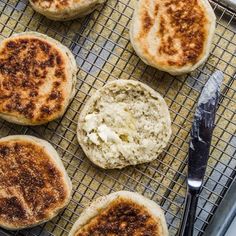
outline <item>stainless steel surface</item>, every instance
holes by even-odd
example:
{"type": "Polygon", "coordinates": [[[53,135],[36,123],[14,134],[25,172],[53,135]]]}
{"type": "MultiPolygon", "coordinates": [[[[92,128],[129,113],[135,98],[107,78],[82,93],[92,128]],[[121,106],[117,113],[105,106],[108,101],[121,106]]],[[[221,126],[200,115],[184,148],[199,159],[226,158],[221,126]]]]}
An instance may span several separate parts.
{"type": "Polygon", "coordinates": [[[216,2],[221,4],[226,7],[235,11],[236,11],[236,0],[216,0],[216,2]]]}
{"type": "Polygon", "coordinates": [[[85,206],[94,198],[118,190],[125,189],[138,192],[160,204],[164,211],[167,219],[170,235],[176,235],[182,214],[185,194],[186,168],[186,160],[188,152],[188,139],[196,104],[201,90],[210,74],[217,69],[221,70],[225,73],[224,83],[222,87],[222,96],[216,118],[216,127],[214,131],[209,160],[203,188],[200,195],[194,234],[202,235],[212,216],[222,200],[235,175],[236,163],[235,111],[236,107],[236,83],[235,79],[236,65],[236,17],[235,13],[211,1],[217,16],[217,28],[212,48],[212,53],[206,64],[189,75],[174,77],[147,66],[136,56],[129,40],[129,27],[135,1],[125,0],[108,0],[104,6],[85,18],[63,23],[51,21],[33,11],[27,0],[0,0],[0,38],[2,39],[10,36],[14,33],[30,30],[35,30],[53,37],[69,47],[75,55],[79,69],[77,83],[77,93],[63,117],[46,125],[35,127],[25,127],[13,125],[1,120],[0,125],[0,137],[12,134],[31,134],[48,140],[58,151],[73,182],[73,198],[68,206],[59,216],[47,223],[35,228],[17,232],[11,232],[0,229],[0,235],[7,235],[46,236],[50,235],[63,236],[67,234],[85,206]],[[92,165],[85,156],[78,144],[76,137],[76,130],[78,114],[89,96],[108,81],[121,78],[140,80],[149,85],[162,94],[169,106],[173,123],[172,125],[173,133],[170,144],[163,154],[155,162],[134,167],[130,167],[123,170],[104,171],[92,165]]]}
{"type": "Polygon", "coordinates": [[[224,75],[221,71],[216,71],[210,77],[203,88],[198,101],[195,113],[193,120],[192,128],[190,134],[190,139],[188,159],[187,187],[186,201],[185,206],[184,213],[182,221],[180,228],[179,236],[192,236],[193,233],[196,211],[199,195],[203,182],[208,160],[213,131],[215,124],[215,117],[218,106],[220,95],[220,90],[224,75]]]}
{"type": "Polygon", "coordinates": [[[230,236],[230,235],[234,236],[236,231],[236,200],[235,202],[236,196],[236,178],[232,183],[220,205],[213,216],[209,225],[204,233],[204,236],[226,236],[226,235],[230,236]]]}

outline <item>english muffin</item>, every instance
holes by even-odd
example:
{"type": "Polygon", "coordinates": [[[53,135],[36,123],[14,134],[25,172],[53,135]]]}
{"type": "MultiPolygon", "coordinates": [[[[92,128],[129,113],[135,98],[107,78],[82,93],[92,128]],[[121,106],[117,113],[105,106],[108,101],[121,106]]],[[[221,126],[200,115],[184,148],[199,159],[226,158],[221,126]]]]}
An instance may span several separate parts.
{"type": "Polygon", "coordinates": [[[162,210],[155,202],[148,199],[137,193],[125,191],[119,191],[97,199],[87,208],[83,212],[70,231],[69,236],[90,236],[97,235],[101,236],[118,235],[126,235],[133,236],[137,235],[164,236],[168,236],[168,231],[164,215],[162,210]]]}
{"type": "Polygon", "coordinates": [[[76,73],[77,72],[75,60],[70,50],[57,41],[45,35],[34,32],[24,32],[13,36],[4,40],[0,43],[0,101],[0,117],[10,122],[23,125],[39,125],[53,120],[62,116],[75,93],[76,73]]]}
{"type": "Polygon", "coordinates": [[[61,160],[56,151],[48,142],[31,136],[23,135],[16,135],[3,138],[0,139],[0,227],[1,227],[11,230],[16,230],[31,227],[40,224],[49,220],[56,216],[68,203],[71,197],[72,185],[61,160]]]}
{"type": "Polygon", "coordinates": [[[145,63],[154,67],[160,70],[165,71],[173,75],[178,75],[193,71],[203,63],[205,62],[209,55],[213,37],[215,32],[216,18],[212,8],[207,0],[140,0],[137,4],[134,12],[130,29],[130,36],[131,42],[137,54],[145,63]]]}
{"type": "Polygon", "coordinates": [[[30,2],[32,6],[35,10],[36,11],[50,19],[54,20],[63,21],[75,19],[75,18],[82,17],[90,13],[103,3],[106,1],[104,0],[30,0],[30,2]]]}
{"type": "Polygon", "coordinates": [[[169,111],[165,101],[161,95],[143,83],[131,80],[117,80],[106,84],[102,89],[96,91],[86,103],[80,114],[78,124],[78,139],[81,146],[88,158],[95,164],[105,169],[122,168],[129,165],[134,165],[152,161],[156,159],[166,146],[171,136],[171,121],[169,111]]]}

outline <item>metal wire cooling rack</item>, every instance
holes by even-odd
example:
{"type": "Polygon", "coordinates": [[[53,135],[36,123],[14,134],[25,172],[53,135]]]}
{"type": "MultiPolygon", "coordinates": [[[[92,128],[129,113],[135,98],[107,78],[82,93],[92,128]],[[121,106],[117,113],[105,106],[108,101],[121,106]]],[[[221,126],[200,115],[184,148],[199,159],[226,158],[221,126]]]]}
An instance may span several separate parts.
{"type": "Polygon", "coordinates": [[[57,150],[61,156],[73,183],[73,198],[67,208],[57,217],[49,222],[34,228],[21,231],[13,232],[0,229],[0,235],[26,235],[43,236],[54,235],[58,236],[67,235],[73,224],[85,206],[96,197],[124,189],[138,192],[160,204],[165,212],[169,229],[170,235],[176,235],[182,214],[185,192],[186,160],[188,149],[188,137],[196,102],[202,87],[211,73],[216,69],[224,70],[225,76],[220,105],[217,113],[216,124],[204,186],[200,196],[195,227],[195,235],[202,235],[216,209],[220,204],[236,173],[236,139],[235,135],[236,87],[235,75],[236,69],[236,17],[235,13],[216,2],[210,1],[217,16],[217,28],[214,40],[212,53],[206,64],[191,74],[178,77],[174,77],[147,66],[136,56],[130,43],[128,34],[130,21],[132,15],[134,1],[128,0],[108,0],[104,6],[85,18],[63,23],[51,21],[33,11],[27,0],[0,0],[0,39],[8,37],[15,33],[29,30],[44,33],[60,41],[71,49],[76,58],[79,69],[76,95],[66,112],[63,118],[39,127],[22,127],[0,120],[0,137],[12,134],[31,134],[48,140],[57,150]],[[89,96],[108,81],[121,78],[141,80],[155,89],[163,95],[169,106],[173,123],[173,133],[171,143],[161,157],[151,163],[120,170],[104,171],[92,165],[85,156],[77,142],[76,133],[78,114],[89,96]]]}

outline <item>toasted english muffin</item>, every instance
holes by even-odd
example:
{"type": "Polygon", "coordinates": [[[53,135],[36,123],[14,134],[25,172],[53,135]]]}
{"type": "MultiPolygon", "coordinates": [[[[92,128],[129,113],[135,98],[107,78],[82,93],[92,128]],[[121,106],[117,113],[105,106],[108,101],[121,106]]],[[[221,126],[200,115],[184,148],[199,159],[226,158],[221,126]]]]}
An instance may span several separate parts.
{"type": "Polygon", "coordinates": [[[4,40],[0,43],[0,101],[0,117],[10,122],[23,125],[39,125],[53,120],[62,116],[75,93],[76,73],[77,72],[75,60],[70,50],[57,41],[45,35],[34,32],[24,32],[13,36],[4,40]]]}
{"type": "Polygon", "coordinates": [[[14,135],[0,139],[0,227],[1,227],[11,230],[16,230],[35,226],[51,219],[57,215],[68,203],[71,197],[72,185],[61,160],[56,151],[48,142],[28,135],[14,135]]]}
{"type": "Polygon", "coordinates": [[[151,88],[140,82],[129,80],[117,80],[106,84],[102,89],[96,91],[87,102],[81,112],[79,117],[77,134],[79,143],[87,156],[93,163],[105,169],[122,168],[129,165],[134,165],[152,161],[157,158],[169,141],[171,134],[171,122],[168,108],[162,96],[151,88]]]}
{"type": "Polygon", "coordinates": [[[139,235],[162,236],[168,236],[168,231],[164,215],[162,210],[155,202],[148,199],[137,193],[125,191],[119,191],[99,198],[92,202],[90,206],[83,211],[79,218],[73,226],[68,236],[85,236],[100,235],[104,236],[113,235],[127,235],[132,236],[139,235]]]}
{"type": "Polygon", "coordinates": [[[207,0],[140,0],[137,4],[132,20],[130,30],[130,36],[131,42],[137,54],[145,63],[154,67],[160,70],[165,71],[173,75],[177,75],[191,72],[205,62],[209,55],[212,41],[215,32],[216,18],[212,8],[207,0]]]}
{"type": "Polygon", "coordinates": [[[55,20],[62,21],[71,20],[80,17],[82,17],[90,13],[103,3],[106,1],[104,0],[30,0],[30,2],[33,8],[38,12],[50,19],[55,20]]]}

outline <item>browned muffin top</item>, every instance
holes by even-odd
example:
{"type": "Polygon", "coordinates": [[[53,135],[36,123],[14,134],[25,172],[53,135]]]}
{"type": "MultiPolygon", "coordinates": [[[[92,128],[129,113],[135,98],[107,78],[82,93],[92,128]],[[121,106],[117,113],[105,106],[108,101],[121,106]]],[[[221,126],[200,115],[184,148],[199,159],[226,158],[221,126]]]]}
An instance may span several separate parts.
{"type": "Polygon", "coordinates": [[[55,9],[60,10],[72,5],[75,3],[78,3],[82,1],[83,0],[31,0],[33,3],[44,9],[55,9]]]}
{"type": "Polygon", "coordinates": [[[68,189],[65,184],[65,180],[61,172],[43,148],[29,141],[15,140],[11,140],[9,141],[0,141],[0,225],[15,227],[22,227],[34,224],[50,217],[52,213],[63,205],[68,198],[68,189]]]}
{"type": "Polygon", "coordinates": [[[68,80],[67,69],[68,71],[68,61],[66,62],[65,56],[53,45],[42,39],[32,36],[21,35],[21,36],[9,38],[3,41],[0,48],[0,80],[1,84],[0,89],[0,113],[14,116],[31,124],[45,123],[54,119],[61,115],[67,101],[66,96],[66,91],[68,80]]]}
{"type": "Polygon", "coordinates": [[[130,200],[125,198],[120,198],[111,202],[105,210],[101,211],[99,215],[95,217],[89,222],[84,226],[76,232],[75,236],[129,236],[159,236],[163,235],[162,229],[160,226],[161,223],[154,219],[147,210],[147,209],[142,206],[137,204],[130,200]]]}
{"type": "Polygon", "coordinates": [[[144,52],[148,54],[152,47],[156,42],[149,40],[157,38],[158,48],[156,52],[156,56],[151,59],[162,61],[162,65],[181,67],[190,64],[195,64],[202,56],[208,32],[208,20],[204,11],[202,4],[197,0],[141,0],[143,11],[141,11],[140,20],[142,24],[137,36],[136,39],[140,40],[144,52]],[[158,29],[152,37],[148,34],[152,34],[154,27],[158,29]]]}

